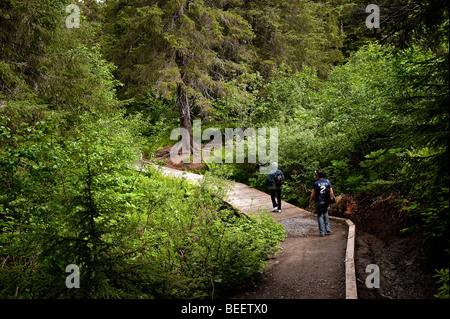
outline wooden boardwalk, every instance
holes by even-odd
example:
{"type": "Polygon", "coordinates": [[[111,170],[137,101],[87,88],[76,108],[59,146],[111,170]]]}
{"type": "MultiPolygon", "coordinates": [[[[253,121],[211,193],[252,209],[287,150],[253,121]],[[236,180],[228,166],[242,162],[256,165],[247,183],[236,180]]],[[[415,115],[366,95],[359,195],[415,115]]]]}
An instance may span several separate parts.
{"type": "MultiPolygon", "coordinates": [[[[282,200],[282,213],[272,212],[272,203],[269,195],[241,183],[232,182],[230,189],[223,200],[238,210],[246,214],[269,214],[279,222],[283,224],[286,230],[287,237],[281,244],[282,249],[276,256],[274,260],[270,260],[268,269],[259,283],[253,287],[247,287],[231,298],[242,299],[276,299],[280,298],[299,299],[357,299],[354,263],[354,225],[349,221],[340,218],[330,217],[332,235],[325,239],[319,236],[316,215],[282,200]]],[[[161,166],[157,167],[163,174],[180,178],[184,178],[198,184],[204,176],[161,166]]]]}
{"type": "MultiPolygon", "coordinates": [[[[233,182],[231,190],[223,200],[239,211],[248,214],[260,212],[265,212],[271,214],[277,221],[294,217],[314,218],[316,217],[309,212],[284,201],[282,201],[282,213],[271,213],[272,205],[270,195],[258,190],[252,188],[242,183],[233,182]]],[[[158,166],[158,168],[163,174],[180,178],[185,178],[195,183],[199,183],[203,177],[202,175],[192,173],[162,166],[158,166]]]]}

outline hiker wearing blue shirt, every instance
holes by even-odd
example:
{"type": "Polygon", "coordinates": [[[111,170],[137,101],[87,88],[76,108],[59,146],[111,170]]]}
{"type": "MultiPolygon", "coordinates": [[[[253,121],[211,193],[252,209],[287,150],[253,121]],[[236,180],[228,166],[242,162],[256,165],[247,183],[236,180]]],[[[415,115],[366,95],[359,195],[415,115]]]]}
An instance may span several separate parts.
{"type": "Polygon", "coordinates": [[[278,169],[278,164],[275,162],[270,165],[272,165],[272,169],[269,173],[268,182],[270,186],[270,190],[271,198],[273,206],[273,210],[271,211],[275,212],[278,211],[280,214],[281,210],[281,192],[282,186],[285,180],[285,179],[284,175],[282,171],[278,169]]]}
{"type": "Polygon", "coordinates": [[[319,232],[321,237],[325,237],[325,232],[330,235],[331,231],[328,212],[328,207],[330,203],[330,195],[333,194],[332,186],[329,180],[324,178],[326,175],[325,171],[319,169],[314,172],[315,183],[313,183],[313,187],[310,199],[310,205],[312,206],[314,202],[314,204],[317,216],[319,232]]]}

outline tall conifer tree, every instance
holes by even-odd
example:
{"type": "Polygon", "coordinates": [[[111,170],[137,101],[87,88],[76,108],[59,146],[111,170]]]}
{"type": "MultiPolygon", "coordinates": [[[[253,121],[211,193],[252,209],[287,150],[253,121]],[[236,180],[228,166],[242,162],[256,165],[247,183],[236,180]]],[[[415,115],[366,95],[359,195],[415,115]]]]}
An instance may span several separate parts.
{"type": "Polygon", "coordinates": [[[134,97],[152,91],[169,98],[176,93],[181,127],[185,128],[192,134],[190,109],[194,105],[199,107],[203,114],[208,114],[211,109],[211,100],[226,93],[230,87],[230,79],[245,72],[259,72],[266,76],[270,76],[272,70],[283,64],[290,66],[294,71],[302,68],[305,64],[317,69],[324,75],[333,63],[341,60],[338,48],[341,44],[338,23],[341,5],[330,5],[319,2],[302,0],[290,1],[269,1],[215,0],[208,1],[196,0],[144,1],[118,0],[108,2],[105,13],[106,55],[119,66],[119,79],[125,83],[125,96],[134,97]]]}
{"type": "Polygon", "coordinates": [[[109,3],[107,15],[108,27],[111,37],[109,54],[121,68],[120,78],[127,84],[128,92],[133,95],[153,90],[166,97],[176,92],[181,126],[191,132],[191,122],[190,109],[195,103],[206,113],[210,107],[210,96],[219,95],[226,90],[226,77],[234,72],[242,72],[243,65],[249,62],[253,56],[247,45],[253,36],[251,26],[241,16],[235,5],[238,1],[196,1],[186,0],[156,1],[135,1],[123,0],[109,3]]]}

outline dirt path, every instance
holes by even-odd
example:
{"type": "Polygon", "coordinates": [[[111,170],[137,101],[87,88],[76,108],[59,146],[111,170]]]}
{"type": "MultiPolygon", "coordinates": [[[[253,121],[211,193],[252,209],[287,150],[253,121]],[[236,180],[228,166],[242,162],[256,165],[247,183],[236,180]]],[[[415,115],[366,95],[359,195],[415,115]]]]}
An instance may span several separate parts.
{"type": "MultiPolygon", "coordinates": [[[[288,236],[282,244],[283,249],[274,259],[269,262],[269,269],[262,275],[260,280],[252,286],[243,287],[231,298],[240,299],[345,299],[345,257],[346,227],[341,223],[332,223],[333,234],[322,238],[317,234],[315,222],[308,234],[303,234],[299,236],[291,236],[288,231],[288,236]]],[[[282,221],[286,224],[306,224],[301,216],[282,221]]]]}
{"type": "MultiPolygon", "coordinates": [[[[272,259],[268,263],[268,269],[262,274],[260,279],[255,284],[242,287],[229,298],[236,299],[346,299],[345,260],[347,241],[347,224],[342,220],[331,218],[330,221],[332,233],[324,237],[319,237],[316,215],[283,201],[281,213],[272,213],[270,195],[239,183],[233,183],[232,188],[225,201],[237,209],[247,214],[256,213],[268,213],[285,226],[287,237],[281,244],[282,250],[272,259]]],[[[194,182],[198,182],[202,177],[201,175],[184,172],[172,168],[160,167],[165,174],[180,177],[182,176],[194,182]]]]}

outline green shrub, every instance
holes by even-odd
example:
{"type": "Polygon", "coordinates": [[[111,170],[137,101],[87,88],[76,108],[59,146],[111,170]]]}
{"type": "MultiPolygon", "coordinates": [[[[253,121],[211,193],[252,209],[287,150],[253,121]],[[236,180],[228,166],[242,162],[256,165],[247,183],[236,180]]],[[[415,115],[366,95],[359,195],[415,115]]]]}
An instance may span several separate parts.
{"type": "Polygon", "coordinates": [[[448,286],[449,280],[449,269],[448,268],[444,269],[437,270],[437,275],[436,273],[435,277],[438,278],[437,283],[441,285],[436,296],[437,297],[443,299],[449,299],[449,284],[448,286]]]}
{"type": "Polygon", "coordinates": [[[0,211],[7,217],[1,221],[0,236],[0,296],[4,298],[66,298],[70,297],[97,298],[214,298],[235,285],[249,280],[263,269],[268,256],[276,251],[278,243],[283,237],[283,227],[267,216],[249,217],[238,216],[220,200],[225,186],[210,177],[200,186],[194,186],[184,179],[167,178],[150,166],[144,171],[137,169],[138,150],[129,129],[131,119],[126,120],[119,114],[106,119],[83,116],[75,131],[69,135],[58,126],[63,125],[50,117],[33,125],[25,125],[12,131],[7,117],[3,116],[0,134],[2,148],[0,153],[1,175],[0,211]],[[76,263],[80,269],[80,289],[68,289],[65,285],[65,266],[76,263]]]}

